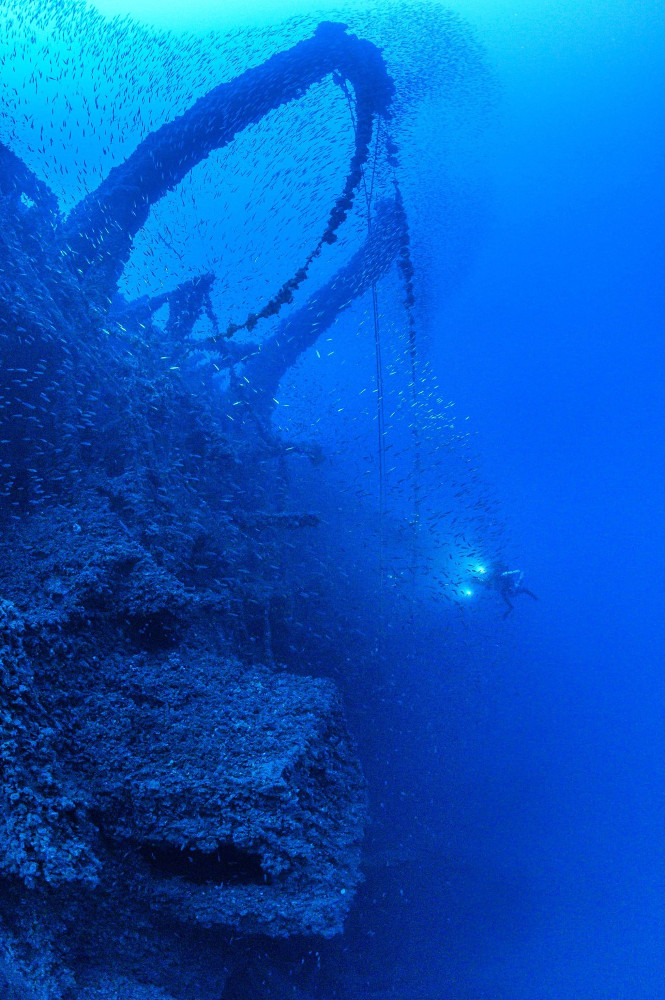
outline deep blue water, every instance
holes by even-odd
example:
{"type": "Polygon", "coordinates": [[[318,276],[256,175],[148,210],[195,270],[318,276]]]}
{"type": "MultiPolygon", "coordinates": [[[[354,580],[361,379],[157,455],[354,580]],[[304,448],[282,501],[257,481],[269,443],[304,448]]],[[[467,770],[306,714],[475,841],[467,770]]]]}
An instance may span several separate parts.
{"type": "Polygon", "coordinates": [[[496,194],[492,226],[463,290],[441,308],[449,335],[438,355],[461,405],[481,428],[483,459],[506,503],[512,531],[541,602],[510,621],[510,638],[494,670],[494,700],[483,745],[467,765],[468,795],[476,810],[475,847],[520,874],[525,892],[497,934],[486,933],[487,962],[479,961],[489,997],[660,997],[665,989],[664,729],[663,617],[663,437],[664,201],[662,181],[665,146],[659,103],[663,85],[664,17],[659,5],[566,5],[516,17],[483,35],[503,83],[503,118],[490,163],[496,194]]]}
{"type": "MultiPolygon", "coordinates": [[[[524,573],[539,602],[523,597],[505,622],[497,604],[477,597],[451,605],[431,587],[380,629],[375,665],[394,701],[372,708],[345,695],[370,782],[374,820],[368,841],[377,855],[400,846],[407,860],[385,879],[386,903],[363,894],[348,930],[348,942],[374,970],[388,953],[398,956],[394,996],[435,1000],[654,1000],[665,995],[665,677],[663,672],[665,531],[663,374],[665,315],[665,133],[661,116],[665,80],[665,10],[655,2],[568,3],[462,11],[486,54],[492,110],[481,114],[472,94],[460,102],[462,123],[441,125],[434,70],[422,79],[414,117],[401,137],[401,173],[413,237],[420,361],[430,363],[444,401],[454,400],[458,424],[470,427],[482,488],[498,499],[506,532],[467,518],[473,554],[491,560],[498,546],[524,573]]],[[[259,126],[225,168],[234,182],[222,197],[206,176],[175,194],[145,239],[166,220],[187,263],[169,251],[144,273],[140,245],[125,275],[127,292],[141,294],[232,258],[223,292],[241,314],[296,266],[338,191],[335,171],[348,153],[348,125],[341,105],[318,126],[324,91],[294,124],[298,142],[276,152],[259,126]],[[188,220],[219,212],[199,241],[187,239],[188,220]],[[294,184],[275,181],[275,171],[289,169],[294,184]],[[258,207],[250,202],[257,187],[267,195],[258,207]],[[227,226],[223,253],[214,239],[227,226]],[[303,205],[321,215],[312,226],[303,205]]],[[[310,470],[296,487],[315,504],[330,484],[347,483],[331,532],[339,546],[338,562],[365,617],[363,642],[377,630],[375,534],[370,527],[370,556],[362,556],[363,534],[376,517],[375,413],[362,396],[373,388],[373,347],[357,326],[371,327],[365,303],[354,305],[316,358],[308,357],[283,393],[293,415],[282,416],[287,432],[317,440],[331,455],[323,487],[310,470]]],[[[390,281],[379,290],[387,358],[393,360],[402,389],[385,391],[389,402],[405,391],[402,289],[390,281]]],[[[81,196],[78,169],[105,172],[111,162],[88,135],[79,147],[61,139],[71,176],[57,178],[64,206],[81,196]]],[[[390,20],[386,57],[417,51],[418,37],[398,6],[377,28],[368,12],[348,17],[353,30],[381,38],[390,20]]],[[[412,559],[398,527],[413,514],[398,486],[399,460],[388,490],[388,558],[396,575],[412,559]]],[[[189,88],[173,84],[178,100],[156,97],[144,117],[158,124],[188,104],[189,88]]],[[[451,541],[425,521],[420,541],[423,571],[451,541]]],[[[308,30],[295,28],[253,42],[266,55],[308,30]]],[[[357,226],[335,259],[323,260],[312,281],[329,278],[358,233],[357,226]]],[[[134,121],[115,141],[129,150],[140,132],[134,121]]],[[[132,87],[105,79],[131,110],[132,87]]],[[[455,449],[443,472],[453,480],[464,460],[455,449]]],[[[136,54],[126,77],[148,86],[136,54]]],[[[392,438],[408,451],[408,414],[392,438]]],[[[451,486],[443,482],[429,509],[443,505],[451,486]]],[[[439,446],[426,434],[425,461],[435,460],[439,446]]],[[[19,127],[14,148],[26,154],[19,127]]],[[[324,558],[336,558],[329,538],[324,558]]]]}

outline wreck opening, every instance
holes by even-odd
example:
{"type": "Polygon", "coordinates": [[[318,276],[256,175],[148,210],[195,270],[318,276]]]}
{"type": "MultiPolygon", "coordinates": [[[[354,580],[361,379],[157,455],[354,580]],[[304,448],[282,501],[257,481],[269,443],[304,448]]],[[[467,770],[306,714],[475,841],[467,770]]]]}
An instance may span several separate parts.
{"type": "Polygon", "coordinates": [[[219,885],[271,885],[271,876],[263,869],[261,856],[241,849],[230,843],[222,843],[211,851],[204,851],[196,848],[186,847],[182,849],[167,843],[148,843],[139,848],[141,856],[157,874],[163,877],[179,877],[198,885],[212,884],[219,885]]]}

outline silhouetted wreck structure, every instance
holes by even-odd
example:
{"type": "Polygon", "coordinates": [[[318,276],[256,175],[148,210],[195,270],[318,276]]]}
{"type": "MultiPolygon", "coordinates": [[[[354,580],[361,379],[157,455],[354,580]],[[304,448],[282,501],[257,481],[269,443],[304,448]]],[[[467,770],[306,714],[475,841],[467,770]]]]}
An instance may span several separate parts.
{"type": "Polygon", "coordinates": [[[316,530],[316,516],[281,509],[271,489],[282,445],[270,430],[271,403],[283,375],[352,300],[370,288],[406,250],[405,219],[399,199],[379,205],[368,241],[306,305],[286,318],[259,344],[230,339],[240,328],[251,330],[290,302],[322,247],[332,242],[353,204],[377,120],[388,117],[393,87],[378,49],[334,24],[322,24],[312,37],[210,92],[183,115],[154,133],[65,219],[53,194],[10,149],[0,145],[0,487],[2,526],[0,569],[1,800],[0,811],[0,976],[8,996],[44,1000],[121,996],[144,1000],[197,996],[224,997],[227,975],[236,978],[238,935],[333,935],[339,932],[357,886],[366,804],[363,776],[333,683],[276,669],[269,642],[280,581],[262,570],[287,532],[316,530]],[[211,303],[212,274],[204,274],[159,297],[127,302],[116,291],[134,239],[153,205],[211,151],[330,73],[350,83],[355,101],[355,145],[347,176],[321,237],[298,272],[247,322],[221,329],[211,303]],[[192,377],[187,355],[203,348],[234,373],[225,395],[205,376],[192,377]],[[202,313],[213,329],[204,345],[191,337],[202,313]],[[170,316],[163,330],[153,316],[167,304],[170,316]],[[134,977],[137,967],[152,969],[149,984],[134,977]],[[228,434],[231,407],[236,418],[233,437],[228,434]]]}

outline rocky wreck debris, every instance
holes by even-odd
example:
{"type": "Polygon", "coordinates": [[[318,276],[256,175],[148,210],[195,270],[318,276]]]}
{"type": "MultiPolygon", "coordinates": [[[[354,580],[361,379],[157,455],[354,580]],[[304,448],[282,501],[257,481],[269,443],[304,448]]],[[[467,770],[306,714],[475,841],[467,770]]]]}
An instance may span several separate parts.
{"type": "MultiPolygon", "coordinates": [[[[294,608],[304,617],[318,598],[303,583],[303,565],[327,596],[326,614],[340,602],[326,565],[305,566],[314,533],[332,534],[318,512],[288,496],[286,462],[309,460],[319,475],[324,456],[320,440],[286,440],[272,420],[279,383],[354,302],[389,274],[399,274],[402,309],[414,303],[409,231],[397,179],[398,148],[390,133],[392,109],[431,84],[403,65],[408,94],[398,94],[379,47],[339,23],[291,27],[266,39],[227,42],[220,82],[215,44],[154,37],[127,23],[108,23],[75,0],[20,0],[2,14],[3,105],[0,162],[0,998],[10,1000],[306,1000],[309,996],[280,970],[280,947],[316,956],[341,931],[361,881],[361,843],[367,819],[367,786],[337,689],[303,650],[294,608]],[[178,256],[158,211],[195,170],[211,164],[217,189],[218,152],[255,139],[260,127],[288,106],[289,116],[315,93],[304,115],[338,101],[324,147],[337,130],[347,133],[335,154],[345,173],[321,208],[311,240],[295,207],[284,274],[270,270],[270,288],[246,297],[233,275],[198,259],[173,281],[161,271],[132,295],[124,278],[146,232],[178,256]],[[82,66],[101,67],[90,91],[65,88],[82,66]],[[48,121],[43,131],[33,110],[37,97],[48,121]],[[382,184],[362,183],[377,166],[382,184]],[[166,98],[158,110],[150,106],[153,91],[166,98]],[[65,155],[74,157],[67,188],[65,155]]],[[[478,61],[456,19],[443,18],[426,54],[444,60],[446,87],[478,61]]],[[[343,661],[352,665],[359,642],[340,615],[329,633],[344,637],[343,661]]],[[[399,63],[403,31],[390,10],[384,22],[399,63]]],[[[269,128],[247,171],[274,153],[269,128]]],[[[328,190],[317,171],[308,196],[328,190]]],[[[414,395],[413,336],[406,349],[414,395]]]]}
{"type": "MultiPolygon", "coordinates": [[[[316,531],[317,516],[272,504],[268,489],[284,450],[257,409],[252,430],[229,439],[227,418],[214,383],[187,372],[186,353],[194,324],[202,313],[215,320],[210,294],[213,275],[187,281],[163,299],[126,301],[116,291],[135,236],[155,202],[212,150],[232,141],[237,132],[331,73],[347,78],[354,88],[357,125],[349,172],[322,236],[299,270],[245,326],[248,330],[290,301],[322,247],[331,244],[353,204],[377,118],[387,115],[393,86],[377,48],[328,23],[306,40],[208,93],[183,114],[147,137],[65,220],[48,188],[8,146],[0,144],[0,302],[1,398],[0,683],[2,698],[0,897],[0,978],[8,995],[36,1000],[188,997],[206,981],[221,996],[241,937],[339,934],[361,877],[360,848],[366,816],[366,790],[361,768],[333,682],[288,673],[249,641],[257,625],[246,608],[268,602],[276,581],[262,569],[285,533],[316,531]],[[165,330],[153,322],[163,305],[171,309],[165,330]]],[[[266,371],[247,369],[261,396],[345,305],[385,271],[399,251],[398,224],[386,224],[325,295],[326,321],[282,336],[266,371]]]]}
{"type": "MultiPolygon", "coordinates": [[[[225,623],[230,608],[191,591],[155,562],[138,539],[131,542],[100,496],[85,507],[90,521],[74,522],[72,509],[47,507],[7,528],[11,548],[22,539],[26,549],[12,567],[6,545],[2,553],[2,585],[24,608],[5,599],[0,607],[0,682],[2,686],[2,794],[0,801],[3,942],[13,964],[37,997],[68,995],[64,984],[93,978],[85,942],[92,933],[111,937],[118,968],[148,947],[159,982],[170,945],[163,935],[164,923],[234,935],[339,934],[360,878],[360,850],[366,814],[365,782],[333,683],[240,661],[225,623]],[[140,946],[132,936],[130,952],[125,951],[126,926],[140,927],[140,946]],[[48,524],[58,548],[47,549],[48,524]],[[139,629],[136,617],[141,606],[145,617],[139,629]]],[[[193,950],[204,961],[207,948],[200,942],[193,950]]]]}

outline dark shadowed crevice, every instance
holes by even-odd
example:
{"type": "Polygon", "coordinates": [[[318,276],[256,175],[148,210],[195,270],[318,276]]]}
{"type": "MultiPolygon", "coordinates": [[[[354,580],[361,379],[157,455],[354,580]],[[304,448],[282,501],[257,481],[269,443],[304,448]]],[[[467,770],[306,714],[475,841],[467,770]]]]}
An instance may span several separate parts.
{"type": "Polygon", "coordinates": [[[231,844],[222,844],[215,850],[207,852],[192,848],[181,849],[169,844],[143,844],[140,849],[140,854],[153,870],[161,876],[183,878],[195,884],[240,885],[258,884],[262,885],[271,884],[270,876],[263,869],[259,855],[244,851],[231,844]]]}

